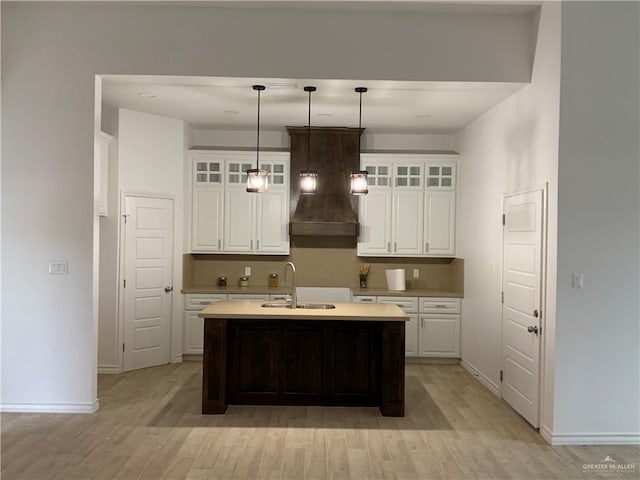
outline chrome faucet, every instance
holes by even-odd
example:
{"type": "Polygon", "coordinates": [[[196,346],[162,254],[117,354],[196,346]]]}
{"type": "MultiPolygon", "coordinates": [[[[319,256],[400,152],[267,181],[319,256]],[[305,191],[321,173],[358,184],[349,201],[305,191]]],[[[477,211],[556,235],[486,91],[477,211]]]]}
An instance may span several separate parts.
{"type": "Polygon", "coordinates": [[[295,265],[291,262],[287,262],[284,267],[284,280],[286,283],[287,268],[285,267],[289,266],[291,267],[292,275],[292,285],[291,304],[291,308],[296,309],[297,307],[296,281],[296,272],[295,265]]]}

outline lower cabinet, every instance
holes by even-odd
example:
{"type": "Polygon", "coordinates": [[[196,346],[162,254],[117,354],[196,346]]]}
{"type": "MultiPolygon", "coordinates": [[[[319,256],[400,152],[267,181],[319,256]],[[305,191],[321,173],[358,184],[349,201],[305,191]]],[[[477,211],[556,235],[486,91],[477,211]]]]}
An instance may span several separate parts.
{"type": "Polygon", "coordinates": [[[184,323],[183,342],[183,354],[203,354],[203,332],[204,324],[203,319],[198,317],[198,313],[209,305],[221,301],[227,300],[227,294],[185,294],[185,301],[184,323]]]}
{"type": "Polygon", "coordinates": [[[460,357],[460,315],[449,315],[445,314],[440,316],[432,315],[420,315],[419,344],[419,357],[449,357],[456,358],[460,357]]]}
{"type": "Polygon", "coordinates": [[[405,356],[409,357],[442,358],[460,358],[460,342],[461,302],[460,298],[380,296],[354,296],[353,301],[359,303],[394,303],[409,315],[409,320],[405,325],[405,356]]]}
{"type": "Polygon", "coordinates": [[[267,301],[272,297],[278,297],[279,300],[281,295],[255,294],[242,293],[240,294],[185,294],[185,301],[184,323],[183,342],[183,354],[190,354],[199,355],[203,354],[203,336],[204,324],[203,319],[198,317],[198,313],[209,305],[219,301],[267,301]]]}

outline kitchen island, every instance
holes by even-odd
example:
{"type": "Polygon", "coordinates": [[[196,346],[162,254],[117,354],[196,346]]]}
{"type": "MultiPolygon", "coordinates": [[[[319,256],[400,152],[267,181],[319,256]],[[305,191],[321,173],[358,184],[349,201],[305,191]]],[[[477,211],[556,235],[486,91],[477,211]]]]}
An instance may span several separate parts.
{"type": "Polygon", "coordinates": [[[336,303],[334,308],[327,309],[272,307],[263,307],[263,302],[245,301],[216,302],[198,314],[204,318],[204,340],[202,414],[224,414],[229,404],[258,405],[378,406],[383,416],[404,416],[405,323],[409,317],[394,304],[370,304],[336,303]]]}

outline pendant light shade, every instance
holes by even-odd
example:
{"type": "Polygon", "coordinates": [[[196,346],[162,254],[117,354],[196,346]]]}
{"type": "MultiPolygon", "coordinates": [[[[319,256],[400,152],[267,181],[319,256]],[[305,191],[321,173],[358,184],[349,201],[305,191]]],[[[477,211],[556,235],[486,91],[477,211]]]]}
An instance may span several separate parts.
{"type": "MultiPolygon", "coordinates": [[[[351,173],[350,178],[350,193],[353,195],[366,195],[368,192],[368,181],[367,176],[368,174],[366,170],[359,170],[351,173]]],[[[358,156],[360,159],[361,145],[361,136],[362,106],[362,94],[367,92],[367,87],[358,87],[354,89],[359,95],[359,121],[358,144],[358,156]]]]}
{"type": "Polygon", "coordinates": [[[300,194],[315,194],[317,186],[317,172],[309,169],[310,161],[311,124],[311,93],[317,90],[315,86],[305,86],[304,91],[308,92],[308,116],[307,139],[307,169],[300,172],[300,194]]]}
{"type": "Polygon", "coordinates": [[[247,169],[247,186],[246,191],[252,193],[260,193],[268,191],[268,172],[259,168],[259,156],[260,112],[260,97],[261,91],[265,90],[265,86],[261,85],[253,85],[252,89],[258,92],[257,123],[257,135],[256,158],[256,169],[247,169]]]}

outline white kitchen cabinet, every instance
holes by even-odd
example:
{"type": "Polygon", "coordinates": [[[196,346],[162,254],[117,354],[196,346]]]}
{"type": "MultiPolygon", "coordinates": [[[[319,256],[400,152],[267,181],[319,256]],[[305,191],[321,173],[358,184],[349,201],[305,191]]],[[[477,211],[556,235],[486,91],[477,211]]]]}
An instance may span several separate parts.
{"type": "Polygon", "coordinates": [[[288,226],[289,208],[289,173],[288,154],[266,152],[260,166],[268,172],[269,189],[266,193],[252,194],[246,192],[246,168],[253,168],[243,160],[229,161],[225,187],[225,205],[224,251],[228,253],[277,254],[289,254],[288,226]]]}
{"type": "Polygon", "coordinates": [[[461,300],[457,298],[386,296],[373,296],[357,295],[352,298],[352,302],[363,303],[390,303],[395,304],[408,314],[410,320],[405,323],[405,356],[410,357],[435,358],[460,358],[460,322],[461,300]]]}
{"type": "Polygon", "coordinates": [[[193,152],[190,156],[191,165],[192,191],[191,216],[191,250],[195,253],[213,253],[222,251],[223,213],[224,196],[223,183],[225,165],[223,159],[208,152],[193,152]]]}
{"type": "Polygon", "coordinates": [[[456,162],[451,160],[435,159],[429,155],[397,154],[362,154],[361,159],[361,168],[366,169],[369,175],[369,194],[360,198],[359,210],[360,234],[356,251],[359,256],[397,256],[414,257],[423,256],[450,257],[455,255],[455,236],[456,162]]]}
{"type": "Polygon", "coordinates": [[[246,193],[247,170],[255,167],[255,153],[235,151],[193,151],[189,153],[192,166],[191,245],[192,253],[285,254],[289,253],[288,223],[289,219],[289,154],[284,152],[262,152],[260,167],[268,171],[269,191],[261,194],[246,193]]]}
{"type": "Polygon", "coordinates": [[[419,308],[420,313],[419,340],[419,357],[460,358],[460,344],[461,300],[457,298],[421,297],[419,308]]]}
{"type": "Polygon", "coordinates": [[[209,305],[219,301],[223,301],[227,299],[227,294],[186,294],[185,299],[184,326],[183,339],[183,354],[203,354],[203,319],[198,317],[198,313],[209,305]]]}
{"type": "Polygon", "coordinates": [[[252,220],[255,216],[255,194],[246,193],[245,187],[235,187],[228,187],[225,192],[224,213],[224,236],[223,247],[225,252],[240,253],[252,253],[254,249],[255,228],[255,224],[252,220]]]}
{"type": "Polygon", "coordinates": [[[424,237],[424,251],[425,255],[434,256],[453,256],[455,253],[455,224],[456,192],[446,191],[426,191],[425,196],[424,237]]]}
{"type": "Polygon", "coordinates": [[[420,315],[419,357],[447,357],[460,358],[460,315],[437,315],[429,314],[427,315],[420,315]]]}
{"type": "Polygon", "coordinates": [[[418,328],[418,315],[419,301],[418,297],[377,296],[377,303],[386,303],[395,304],[409,315],[409,320],[405,324],[405,356],[413,357],[418,356],[419,333],[418,328]]]}
{"type": "Polygon", "coordinates": [[[360,231],[358,239],[357,250],[357,255],[382,256],[387,255],[391,253],[391,223],[389,220],[392,216],[392,192],[390,188],[385,188],[380,190],[370,187],[367,195],[359,197],[359,215],[360,231]]]}
{"type": "Polygon", "coordinates": [[[424,219],[423,208],[423,198],[424,192],[420,190],[402,190],[393,192],[392,247],[392,256],[421,256],[423,253],[423,223],[424,219]]]}
{"type": "Polygon", "coordinates": [[[222,251],[223,213],[224,193],[222,188],[202,187],[193,187],[192,194],[192,252],[218,252],[222,251]]]}

